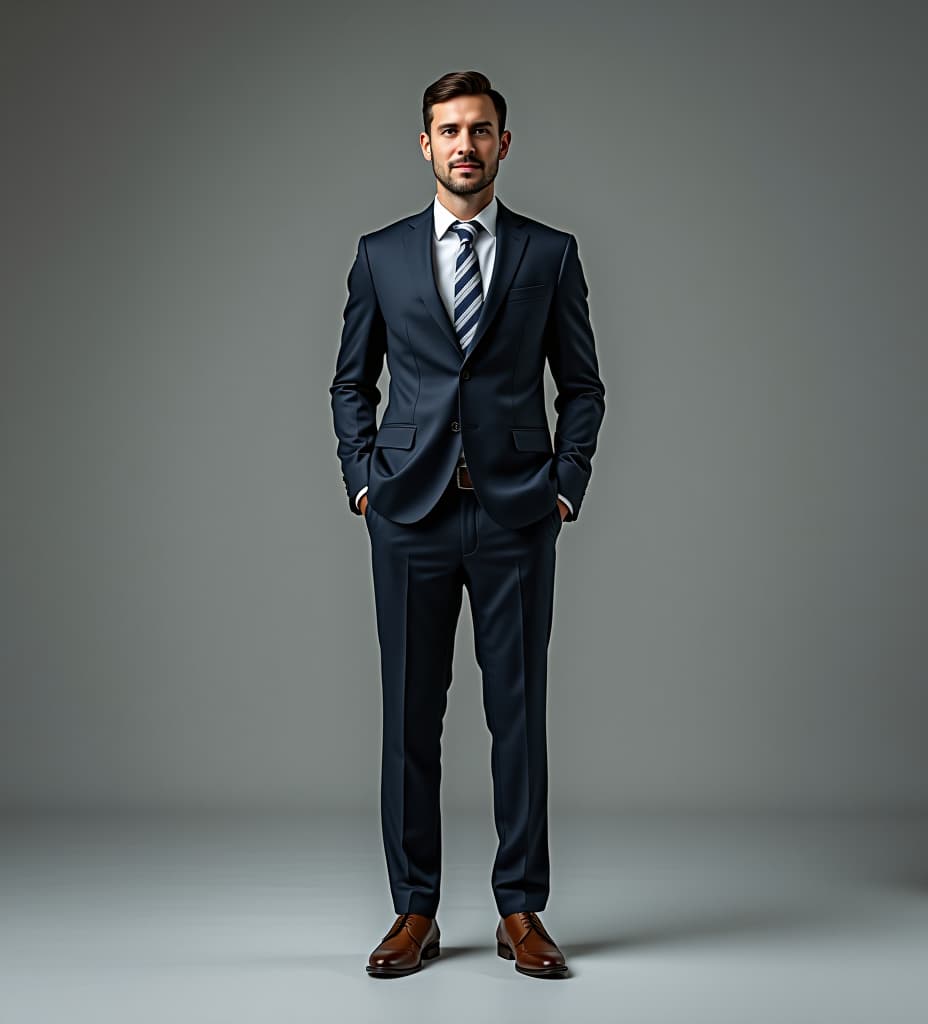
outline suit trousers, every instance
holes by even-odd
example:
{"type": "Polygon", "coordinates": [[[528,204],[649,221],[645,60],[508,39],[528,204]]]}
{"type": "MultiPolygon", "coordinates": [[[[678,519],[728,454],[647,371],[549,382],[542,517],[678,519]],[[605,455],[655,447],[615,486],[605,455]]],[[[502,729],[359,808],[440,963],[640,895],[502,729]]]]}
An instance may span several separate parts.
{"type": "Polygon", "coordinates": [[[369,501],[364,516],[370,540],[383,700],[381,782],[381,821],[388,876],[395,912],[436,916],[440,892],[441,854],[440,790],[442,730],[452,672],[454,641],[464,587],[469,593],[486,722],[490,731],[494,818],[498,844],[490,882],[499,914],[544,910],[549,893],[548,788],[546,725],[547,653],[552,624],[556,544],[562,525],[558,506],[528,526],[511,530],[490,519],[472,490],[459,489],[454,478],[427,516],[413,524],[399,524],[381,515],[369,501]]]}

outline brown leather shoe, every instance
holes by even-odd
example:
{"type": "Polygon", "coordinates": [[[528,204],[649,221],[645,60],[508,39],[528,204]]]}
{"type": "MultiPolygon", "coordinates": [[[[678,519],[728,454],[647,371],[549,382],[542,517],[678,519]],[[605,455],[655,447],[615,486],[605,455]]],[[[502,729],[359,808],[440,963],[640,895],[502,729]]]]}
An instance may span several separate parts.
{"type": "Polygon", "coordinates": [[[366,969],[368,974],[375,977],[393,977],[411,974],[421,969],[422,961],[440,956],[439,942],[440,934],[436,919],[413,913],[401,913],[379,945],[370,955],[366,969]]]}
{"type": "Polygon", "coordinates": [[[519,912],[501,918],[496,931],[498,957],[516,961],[515,970],[531,977],[556,977],[565,975],[568,968],[563,955],[543,926],[536,912],[519,912]]]}

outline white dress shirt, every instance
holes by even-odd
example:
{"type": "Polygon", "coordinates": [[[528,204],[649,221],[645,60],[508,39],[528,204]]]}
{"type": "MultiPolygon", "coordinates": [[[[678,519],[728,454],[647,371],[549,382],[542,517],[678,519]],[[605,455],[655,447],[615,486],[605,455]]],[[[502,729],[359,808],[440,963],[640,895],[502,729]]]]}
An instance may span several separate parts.
{"type": "MultiPolygon", "coordinates": [[[[454,282],[457,256],[460,246],[460,238],[450,227],[460,219],[442,205],[436,195],[433,205],[433,242],[432,247],[433,263],[439,292],[451,323],[454,324],[454,282]]],[[[485,300],[495,262],[497,207],[496,196],[467,223],[480,223],[481,229],[477,230],[474,246],[480,270],[483,295],[485,300]]]]}
{"type": "MultiPolygon", "coordinates": [[[[460,246],[460,238],[451,228],[452,224],[461,219],[444,207],[436,194],[433,204],[432,261],[439,293],[451,323],[454,324],[454,281],[457,256],[460,246]]],[[[469,222],[478,222],[481,226],[476,235],[474,245],[480,271],[483,295],[485,300],[495,261],[497,212],[498,208],[496,195],[469,222]]],[[[563,494],[558,495],[573,515],[573,506],[563,494]]],[[[365,485],[356,495],[355,505],[368,489],[365,485]]]]}

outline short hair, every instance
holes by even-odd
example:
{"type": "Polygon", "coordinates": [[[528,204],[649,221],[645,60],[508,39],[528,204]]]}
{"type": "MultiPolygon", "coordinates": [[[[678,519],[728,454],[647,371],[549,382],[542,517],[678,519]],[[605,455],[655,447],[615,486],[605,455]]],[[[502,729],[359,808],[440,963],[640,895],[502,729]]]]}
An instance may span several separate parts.
{"type": "Polygon", "coordinates": [[[490,95],[497,113],[500,136],[504,130],[507,110],[506,101],[500,93],[491,87],[490,80],[483,74],[477,71],[464,72],[449,72],[427,87],[423,97],[423,120],[425,133],[430,135],[430,129],[433,116],[433,104],[444,102],[459,95],[490,95]]]}

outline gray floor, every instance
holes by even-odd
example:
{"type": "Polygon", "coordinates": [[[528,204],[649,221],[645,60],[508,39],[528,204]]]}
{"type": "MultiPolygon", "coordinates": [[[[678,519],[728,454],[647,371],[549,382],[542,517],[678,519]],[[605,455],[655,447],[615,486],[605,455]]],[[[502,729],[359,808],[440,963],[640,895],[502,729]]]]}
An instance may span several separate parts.
{"type": "Polygon", "coordinates": [[[928,1019],[928,818],[851,815],[571,817],[551,811],[552,894],[543,920],[568,957],[572,975],[558,982],[523,978],[495,954],[495,914],[488,881],[496,841],[489,818],[445,813],[441,956],[414,977],[384,981],[366,977],[365,959],[392,921],[376,813],[353,817],[163,817],[6,818],[0,836],[0,1014],[3,1024],[221,1022],[503,1021],[764,1022],[921,1022],[928,1019]]]}

